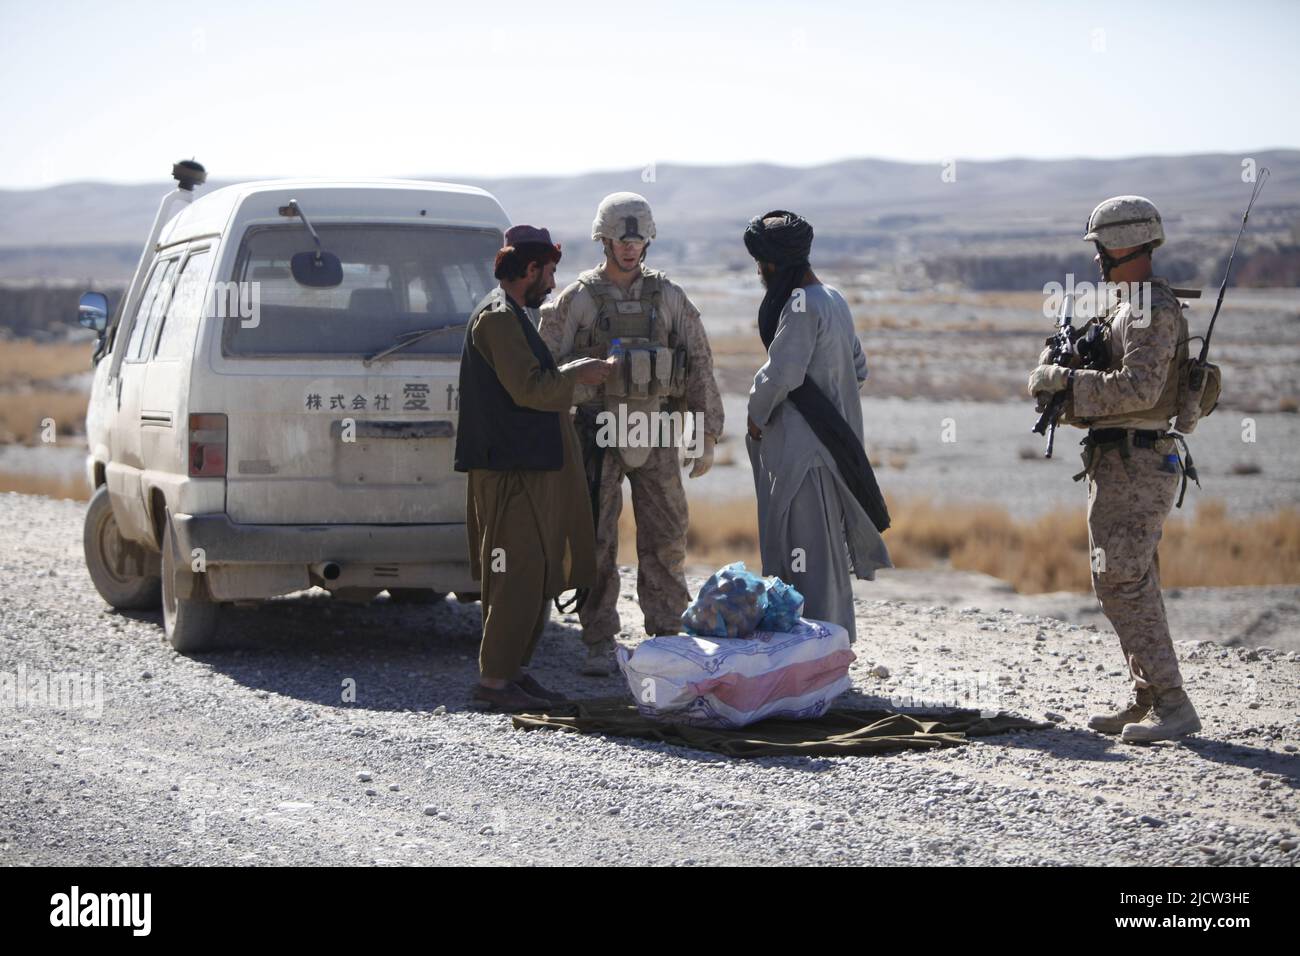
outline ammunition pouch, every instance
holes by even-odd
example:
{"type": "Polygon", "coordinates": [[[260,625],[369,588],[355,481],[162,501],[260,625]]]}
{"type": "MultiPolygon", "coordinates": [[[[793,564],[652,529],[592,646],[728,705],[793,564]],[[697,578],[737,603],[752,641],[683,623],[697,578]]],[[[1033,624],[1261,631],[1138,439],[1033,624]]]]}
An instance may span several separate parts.
{"type": "Polygon", "coordinates": [[[662,307],[662,273],[645,269],[637,299],[617,299],[613,285],[596,269],[579,275],[578,280],[592,297],[597,310],[593,326],[579,331],[575,338],[574,353],[586,357],[606,358],[617,339],[624,354],[602,390],[605,394],[639,400],[653,398],[675,398],[685,395],[689,361],[689,354],[675,318],[665,320],[662,307]]]}
{"type": "Polygon", "coordinates": [[[1222,378],[1221,369],[1216,365],[1208,363],[1202,364],[1192,357],[1180,365],[1178,400],[1174,429],[1185,435],[1192,433],[1200,419],[1209,415],[1217,406],[1221,394],[1222,378]]]}
{"type": "Polygon", "coordinates": [[[673,397],[684,393],[685,369],[685,348],[672,349],[665,346],[636,342],[629,344],[624,340],[620,359],[604,385],[605,396],[624,397],[636,400],[673,397]]]}

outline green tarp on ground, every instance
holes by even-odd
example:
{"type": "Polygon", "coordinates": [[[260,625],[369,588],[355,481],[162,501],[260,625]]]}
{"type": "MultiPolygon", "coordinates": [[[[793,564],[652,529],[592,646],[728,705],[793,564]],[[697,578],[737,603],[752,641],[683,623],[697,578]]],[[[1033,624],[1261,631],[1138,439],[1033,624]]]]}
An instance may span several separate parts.
{"type": "Polygon", "coordinates": [[[512,717],[515,729],[550,729],[646,739],[739,757],[756,757],[794,755],[843,756],[962,745],[971,737],[986,736],[1016,730],[1048,729],[1054,725],[1001,713],[987,719],[974,709],[901,713],[885,710],[867,710],[837,707],[815,720],[768,719],[734,731],[663,723],[643,716],[623,697],[558,704],[547,714],[520,714],[512,717]]]}

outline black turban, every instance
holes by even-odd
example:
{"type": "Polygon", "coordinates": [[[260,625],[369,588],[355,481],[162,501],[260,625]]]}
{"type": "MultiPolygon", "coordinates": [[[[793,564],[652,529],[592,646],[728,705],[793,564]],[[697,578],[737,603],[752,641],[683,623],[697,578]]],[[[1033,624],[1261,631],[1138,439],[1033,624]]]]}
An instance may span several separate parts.
{"type": "Polygon", "coordinates": [[[808,268],[813,232],[811,224],[796,214],[783,210],[774,210],[750,220],[744,234],[744,242],[749,252],[757,261],[775,266],[775,274],[765,274],[766,293],[759,311],[759,331],[765,347],[769,346],[777,328],[781,312],[796,288],[800,286],[808,268]]]}
{"type": "Polygon", "coordinates": [[[810,223],[796,214],[783,210],[774,210],[751,220],[744,234],[745,245],[751,256],[760,261],[770,263],[782,270],[800,266],[807,267],[813,236],[813,229],[810,223]]]}

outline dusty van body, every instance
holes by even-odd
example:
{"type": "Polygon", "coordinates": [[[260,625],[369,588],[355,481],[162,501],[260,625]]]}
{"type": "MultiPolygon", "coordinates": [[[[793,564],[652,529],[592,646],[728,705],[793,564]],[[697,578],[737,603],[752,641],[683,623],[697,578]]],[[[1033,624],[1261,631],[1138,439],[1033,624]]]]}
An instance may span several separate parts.
{"type": "Polygon", "coordinates": [[[492,285],[492,259],[510,222],[498,202],[479,188],[421,182],[272,181],[226,187],[182,205],[156,232],[113,322],[106,323],[87,416],[89,481],[96,491],[86,517],[85,546],[89,570],[104,599],[118,607],[162,606],[168,637],[179,650],[202,650],[214,634],[221,602],[261,600],[316,585],[357,597],[389,590],[397,599],[474,592],[465,540],[465,477],[453,471],[459,356],[468,314],[492,285]],[[338,284],[323,287],[300,284],[295,256],[321,250],[338,258],[338,284]]]}

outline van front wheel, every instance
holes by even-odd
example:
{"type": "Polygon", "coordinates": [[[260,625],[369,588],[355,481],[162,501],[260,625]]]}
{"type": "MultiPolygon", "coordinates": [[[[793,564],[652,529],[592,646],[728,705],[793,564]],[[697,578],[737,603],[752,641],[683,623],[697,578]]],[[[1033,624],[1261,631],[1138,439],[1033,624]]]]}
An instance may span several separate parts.
{"type": "Polygon", "coordinates": [[[120,610],[142,610],[157,609],[160,601],[160,578],[156,575],[157,566],[155,556],[140,545],[123,538],[114,517],[107,485],[101,485],[94,494],[87,509],[83,532],[83,548],[88,572],[97,591],[110,606],[120,610]]]}
{"type": "Polygon", "coordinates": [[[170,644],[178,653],[187,654],[210,650],[214,645],[221,604],[211,601],[204,573],[197,573],[177,559],[178,548],[175,530],[168,514],[162,552],[162,604],[165,633],[170,644]]]}

